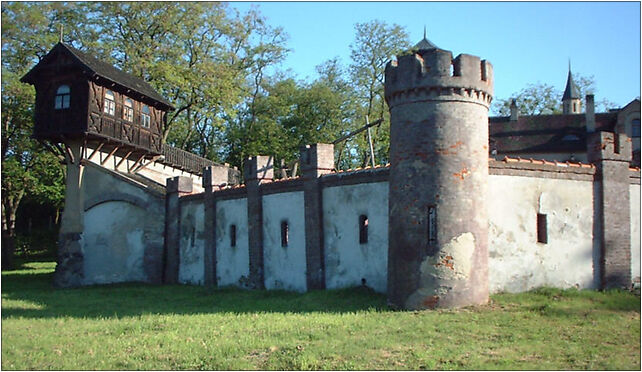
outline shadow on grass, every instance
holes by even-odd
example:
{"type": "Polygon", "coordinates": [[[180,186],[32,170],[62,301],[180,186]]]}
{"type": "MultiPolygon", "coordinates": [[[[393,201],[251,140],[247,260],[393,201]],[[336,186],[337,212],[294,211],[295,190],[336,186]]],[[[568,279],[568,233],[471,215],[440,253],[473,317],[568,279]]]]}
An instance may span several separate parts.
{"type": "Polygon", "coordinates": [[[232,288],[223,288],[211,289],[200,286],[176,285],[153,285],[134,283],[94,286],[72,289],[57,289],[52,286],[53,273],[30,270],[2,272],[2,318],[14,317],[37,318],[67,317],[82,318],[114,318],[136,316],[148,314],[200,314],[223,313],[308,313],[313,312],[342,313],[373,310],[378,311],[387,309],[384,295],[379,294],[366,287],[360,287],[340,290],[312,291],[302,294],[283,291],[251,291],[232,288]]]}

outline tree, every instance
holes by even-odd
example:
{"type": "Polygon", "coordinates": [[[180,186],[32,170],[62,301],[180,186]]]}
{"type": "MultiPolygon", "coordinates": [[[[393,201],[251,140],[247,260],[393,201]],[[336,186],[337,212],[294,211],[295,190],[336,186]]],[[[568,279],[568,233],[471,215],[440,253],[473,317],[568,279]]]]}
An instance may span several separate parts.
{"type": "MultiPolygon", "coordinates": [[[[352,120],[352,130],[364,125],[366,116],[372,121],[382,119],[383,123],[377,127],[373,128],[373,141],[379,163],[385,163],[388,159],[389,139],[389,119],[383,90],[385,67],[388,62],[401,52],[410,48],[409,36],[403,27],[396,24],[390,25],[378,20],[365,23],[356,23],[355,28],[355,39],[351,46],[351,58],[352,62],[349,67],[352,86],[356,93],[356,105],[355,116],[352,120]]],[[[360,166],[366,166],[370,161],[369,146],[367,140],[367,132],[355,137],[348,142],[349,152],[356,157],[360,166]]]]}
{"type": "MultiPolygon", "coordinates": [[[[54,29],[62,25],[72,29],[69,25],[84,25],[84,19],[76,5],[59,3],[34,4],[30,3],[2,3],[2,146],[0,159],[2,166],[2,269],[13,267],[13,255],[15,244],[15,224],[17,212],[23,198],[32,197],[62,208],[62,190],[64,186],[62,171],[58,158],[47,152],[43,146],[30,138],[33,124],[34,87],[18,82],[31,66],[44,56],[59,37],[59,32],[54,29]]],[[[93,34],[89,32],[75,32],[79,40],[91,40],[93,34]]]]}
{"type": "MultiPolygon", "coordinates": [[[[562,113],[562,106],[561,102],[562,92],[558,90],[551,85],[538,82],[530,85],[516,93],[512,94],[510,98],[506,99],[499,99],[493,102],[491,109],[492,115],[505,116],[510,115],[510,106],[513,99],[516,101],[520,115],[539,115],[558,114],[562,113]]],[[[589,76],[575,75],[574,80],[580,92],[580,97],[584,98],[586,94],[595,94],[595,82],[593,76],[589,76]]],[[[596,102],[596,112],[604,112],[611,108],[617,107],[616,105],[605,98],[596,102]]],[[[583,107],[586,106],[584,101],[583,107]]]]}

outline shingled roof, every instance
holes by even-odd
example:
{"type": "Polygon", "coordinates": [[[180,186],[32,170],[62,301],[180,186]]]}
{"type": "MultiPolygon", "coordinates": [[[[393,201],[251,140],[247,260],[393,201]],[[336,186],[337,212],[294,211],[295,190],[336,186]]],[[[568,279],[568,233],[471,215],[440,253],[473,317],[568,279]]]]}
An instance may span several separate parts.
{"type": "Polygon", "coordinates": [[[31,69],[20,81],[33,84],[37,72],[47,61],[52,56],[60,52],[69,53],[82,67],[86,71],[94,74],[121,86],[121,87],[135,91],[147,97],[164,105],[169,109],[174,109],[171,103],[154,90],[147,82],[142,79],[138,78],[94,57],[75,48],[65,43],[59,42],[43,59],[43,60],[31,69]]]}
{"type": "Polygon", "coordinates": [[[569,69],[566,86],[562,99],[562,101],[569,99],[581,99],[581,96],[578,88],[573,79],[572,74],[570,68],[569,69]]]}
{"type": "MultiPolygon", "coordinates": [[[[586,118],[584,114],[576,114],[558,115],[520,116],[516,121],[511,121],[509,117],[489,117],[489,133],[491,145],[491,149],[496,149],[498,153],[516,153],[573,152],[577,153],[586,151],[587,136],[586,127],[586,118]]],[[[613,131],[617,123],[617,112],[599,113],[595,115],[596,131],[613,131]]]]}

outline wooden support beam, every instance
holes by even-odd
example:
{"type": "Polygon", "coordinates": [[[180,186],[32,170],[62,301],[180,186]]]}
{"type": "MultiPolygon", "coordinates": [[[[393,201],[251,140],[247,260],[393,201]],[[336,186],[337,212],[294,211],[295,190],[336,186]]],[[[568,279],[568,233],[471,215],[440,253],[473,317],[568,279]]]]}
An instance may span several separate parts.
{"type": "Polygon", "coordinates": [[[152,158],[146,163],[142,164],[136,169],[135,169],[133,173],[137,173],[145,168],[152,163],[157,161],[161,156],[162,155],[157,155],[152,158]]]}
{"type": "Polygon", "coordinates": [[[86,157],[87,145],[87,137],[84,137],[83,142],[81,146],[80,153],[79,152],[80,157],[79,161],[86,157]]]}
{"type": "Polygon", "coordinates": [[[97,146],[99,147],[95,148],[87,159],[87,160],[91,160],[95,154],[99,151],[101,150],[104,145],[104,143],[102,142],[97,146]]]}
{"type": "Polygon", "coordinates": [[[39,140],[37,141],[48,151],[61,160],[65,160],[64,152],[59,152],[60,148],[56,149],[50,145],[47,141],[39,140]]]}
{"type": "Polygon", "coordinates": [[[67,156],[68,161],[69,159],[70,164],[74,164],[75,163],[75,159],[71,150],[70,151],[70,147],[65,144],[64,149],[65,149],[65,153],[67,156]]]}
{"type": "Polygon", "coordinates": [[[104,166],[109,159],[119,148],[117,145],[107,156],[104,160],[101,161],[101,165],[104,166]]]}
{"type": "Polygon", "coordinates": [[[115,170],[117,170],[120,165],[131,155],[132,151],[129,151],[117,164],[115,167],[115,170]]]}
{"type": "Polygon", "coordinates": [[[331,143],[335,145],[359,133],[373,126],[380,124],[383,120],[382,118],[371,123],[368,123],[364,126],[358,129],[353,132],[343,136],[331,143]]]}
{"type": "Polygon", "coordinates": [[[131,167],[128,167],[128,173],[133,173],[132,170],[135,169],[142,160],[144,158],[145,154],[142,154],[131,167]]]}

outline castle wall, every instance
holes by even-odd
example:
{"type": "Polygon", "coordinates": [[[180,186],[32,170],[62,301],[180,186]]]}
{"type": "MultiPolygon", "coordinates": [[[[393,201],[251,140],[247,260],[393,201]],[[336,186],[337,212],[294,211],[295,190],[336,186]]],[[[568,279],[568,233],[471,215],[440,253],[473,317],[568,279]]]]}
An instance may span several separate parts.
{"type": "Polygon", "coordinates": [[[180,242],[179,257],[180,261],[178,278],[179,283],[190,284],[204,284],[204,236],[205,232],[204,219],[204,205],[201,198],[195,199],[182,198],[180,205],[180,231],[179,236],[180,242]]]}
{"type": "MultiPolygon", "coordinates": [[[[600,279],[601,203],[594,167],[538,164],[521,161],[498,162],[493,160],[490,164],[488,193],[489,213],[489,283],[491,292],[521,292],[542,286],[561,287],[598,288],[600,279]],[[547,242],[537,242],[537,214],[546,214],[547,242]]],[[[163,195],[135,180],[85,161],[83,189],[84,210],[81,243],[83,254],[84,285],[134,281],[161,283],[166,207],[163,195]]],[[[328,174],[320,177],[321,220],[319,228],[322,232],[325,287],[331,289],[358,286],[364,283],[378,292],[386,292],[388,277],[389,172],[387,168],[328,174]],[[362,215],[368,219],[368,243],[359,242],[359,222],[362,215]]],[[[178,201],[178,282],[188,284],[204,284],[206,234],[214,235],[217,285],[248,287],[249,273],[248,208],[246,188],[242,187],[213,192],[216,215],[206,226],[204,193],[179,196],[178,201]],[[236,242],[232,248],[231,225],[236,226],[236,242]]],[[[308,291],[304,192],[300,179],[264,183],[259,186],[263,221],[261,242],[264,258],[264,284],[266,289],[308,291]],[[287,247],[281,245],[281,224],[285,220],[288,224],[287,247]]],[[[640,196],[639,173],[631,171],[630,200],[631,224],[631,278],[640,277],[640,196]]]]}
{"type": "Polygon", "coordinates": [[[361,280],[365,279],[365,285],[381,293],[385,293],[387,288],[388,242],[388,182],[383,182],[370,183],[330,187],[323,189],[323,225],[325,248],[325,266],[326,288],[331,289],[363,285],[361,280]],[[368,236],[367,243],[360,244],[360,239],[359,219],[362,214],[368,217],[368,236]]]}
{"type": "Polygon", "coordinates": [[[243,286],[249,276],[249,255],[247,215],[247,199],[241,198],[227,200],[217,201],[216,206],[216,262],[217,284],[220,286],[227,286],[232,285],[243,286]],[[230,234],[232,224],[236,227],[236,243],[234,247],[231,246],[231,238],[230,234]]]}
{"type": "Polygon", "coordinates": [[[305,232],[304,203],[303,191],[263,195],[263,237],[265,289],[282,289],[302,292],[307,290],[306,278],[305,232]],[[288,225],[288,240],[286,248],[282,246],[281,224],[285,221],[288,225]]]}
{"type": "Polygon", "coordinates": [[[84,167],[83,184],[82,188],[84,203],[83,225],[84,229],[80,240],[83,253],[83,285],[136,281],[155,283],[161,283],[162,269],[164,209],[162,196],[147,189],[144,185],[94,165],[88,164],[84,167]]]}
{"type": "Polygon", "coordinates": [[[641,204],[640,195],[641,191],[640,184],[632,184],[630,187],[630,193],[631,217],[630,221],[631,225],[631,279],[635,282],[637,277],[638,284],[640,279],[640,264],[641,260],[640,247],[640,212],[641,214],[640,208],[641,204]]]}
{"type": "Polygon", "coordinates": [[[576,286],[580,288],[596,288],[593,273],[594,258],[593,219],[593,185],[592,181],[535,177],[497,175],[491,175],[489,180],[489,279],[491,292],[521,292],[543,286],[566,288],[576,286]],[[537,214],[546,214],[548,243],[538,243],[537,234],[537,214]]]}

